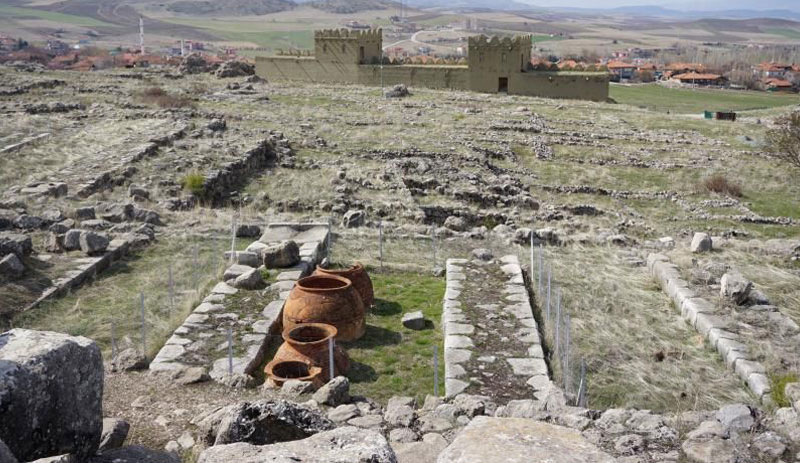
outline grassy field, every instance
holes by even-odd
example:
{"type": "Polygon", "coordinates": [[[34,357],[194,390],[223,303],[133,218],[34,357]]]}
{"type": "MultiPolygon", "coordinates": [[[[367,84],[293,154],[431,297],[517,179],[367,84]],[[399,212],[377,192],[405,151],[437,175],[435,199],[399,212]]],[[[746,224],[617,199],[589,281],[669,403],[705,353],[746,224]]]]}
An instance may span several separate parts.
{"type": "Polygon", "coordinates": [[[39,19],[62,23],[70,24],[79,26],[94,27],[113,27],[114,25],[88,17],[53,12],[30,8],[23,8],[4,5],[0,5],[0,16],[22,19],[39,19]]]}
{"type": "Polygon", "coordinates": [[[618,103],[648,108],[657,111],[667,111],[679,113],[701,113],[705,110],[714,111],[732,110],[737,111],[761,109],[793,105],[800,103],[800,97],[794,94],[790,95],[775,94],[763,92],[704,89],[669,88],[656,84],[634,85],[616,85],[612,84],[610,90],[610,96],[618,103]]]}
{"type": "MultiPolygon", "coordinates": [[[[419,274],[395,272],[380,273],[369,269],[375,290],[376,306],[367,317],[367,331],[363,338],[353,343],[343,344],[351,359],[351,369],[348,375],[352,382],[351,391],[382,401],[392,396],[401,395],[416,397],[418,401],[423,400],[426,394],[434,394],[433,349],[437,345],[441,361],[443,357],[443,341],[440,323],[445,284],[444,279],[419,274]],[[416,331],[404,328],[401,322],[403,313],[421,310],[428,321],[426,329],[416,331]]],[[[444,392],[444,361],[439,362],[439,390],[444,392]]]]}
{"type": "Polygon", "coordinates": [[[111,321],[115,323],[115,335],[117,342],[125,338],[139,347],[141,329],[140,292],[145,294],[145,315],[147,322],[148,351],[150,355],[155,354],[169,335],[183,320],[205,293],[208,285],[215,281],[222,264],[219,251],[228,241],[200,240],[171,238],[157,243],[140,252],[127,256],[99,275],[94,282],[80,288],[69,295],[44,304],[15,318],[12,323],[14,327],[63,332],[73,335],[85,336],[97,341],[104,353],[110,353],[111,341],[111,321]],[[168,276],[170,263],[173,271],[174,307],[170,304],[168,276]],[[197,257],[195,261],[195,246],[197,250],[197,257]]]}

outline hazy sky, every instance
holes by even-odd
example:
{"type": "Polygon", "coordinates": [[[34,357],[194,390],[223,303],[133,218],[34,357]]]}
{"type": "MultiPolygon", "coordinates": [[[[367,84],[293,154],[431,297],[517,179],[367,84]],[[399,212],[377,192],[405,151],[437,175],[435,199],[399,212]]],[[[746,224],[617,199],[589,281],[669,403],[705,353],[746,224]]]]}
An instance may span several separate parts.
{"type": "Polygon", "coordinates": [[[800,0],[671,0],[594,0],[590,1],[582,0],[517,0],[525,3],[553,7],[571,7],[600,8],[639,5],[650,5],[683,10],[696,10],[747,9],[761,10],[766,9],[785,9],[796,10],[800,9],[800,0]]]}

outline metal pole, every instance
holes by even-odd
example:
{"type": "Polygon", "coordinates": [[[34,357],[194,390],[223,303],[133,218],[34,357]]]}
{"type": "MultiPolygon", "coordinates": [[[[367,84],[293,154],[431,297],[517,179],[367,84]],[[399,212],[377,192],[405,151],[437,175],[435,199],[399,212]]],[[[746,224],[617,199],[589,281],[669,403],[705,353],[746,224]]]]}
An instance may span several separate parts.
{"type": "Polygon", "coordinates": [[[236,258],[235,253],[236,230],[236,219],[235,215],[232,215],[232,220],[231,225],[232,223],[231,232],[232,237],[231,244],[231,257],[229,261],[234,262],[236,258]]]}
{"type": "Polygon", "coordinates": [[[543,248],[541,244],[540,243],[539,250],[539,254],[538,277],[538,294],[541,295],[542,291],[542,287],[543,279],[542,281],[543,267],[543,248]]]}
{"type": "Polygon", "coordinates": [[[549,316],[550,313],[551,301],[551,276],[552,270],[550,265],[548,265],[547,289],[546,298],[546,312],[549,316]]]}
{"type": "Polygon", "coordinates": [[[434,357],[434,396],[439,397],[439,387],[438,383],[439,383],[438,360],[438,345],[433,345],[434,353],[433,351],[434,357]]]}
{"type": "Polygon", "coordinates": [[[557,354],[560,350],[559,342],[560,340],[560,333],[561,313],[561,309],[560,304],[556,307],[555,322],[555,350],[557,354]]]}
{"type": "Polygon", "coordinates": [[[564,388],[565,392],[569,392],[570,381],[571,377],[569,362],[570,346],[570,318],[569,314],[565,314],[565,324],[564,339],[565,345],[564,349],[562,353],[563,358],[564,382],[564,388]]]}
{"type": "Polygon", "coordinates": [[[329,264],[330,265],[331,240],[332,226],[332,222],[331,217],[328,217],[328,231],[326,239],[326,258],[328,258],[329,264]]]}
{"type": "Polygon", "coordinates": [[[580,384],[578,393],[577,404],[580,407],[585,407],[586,403],[586,367],[585,360],[581,359],[580,380],[580,384]]]}
{"type": "Polygon", "coordinates": [[[379,252],[380,266],[380,270],[383,271],[383,233],[382,222],[383,221],[379,222],[379,252]]]}
{"type": "Polygon", "coordinates": [[[172,264],[170,261],[169,268],[169,285],[170,315],[174,309],[174,284],[173,275],[172,264]]]}
{"type": "Polygon", "coordinates": [[[329,361],[330,379],[333,380],[335,376],[334,359],[334,340],[332,336],[328,341],[329,357],[329,361]]]}
{"type": "Polygon", "coordinates": [[[146,336],[145,313],[144,296],[143,292],[140,292],[140,300],[141,322],[141,335],[142,353],[143,357],[147,355],[146,346],[146,336]]]}
{"type": "Polygon", "coordinates": [[[533,232],[531,232],[530,239],[530,265],[529,269],[530,273],[530,279],[531,283],[533,282],[534,262],[534,255],[533,236],[533,232]]]}
{"type": "Polygon", "coordinates": [[[194,286],[196,290],[198,290],[199,280],[199,276],[198,253],[198,246],[196,243],[193,249],[193,264],[194,286]]]}
{"type": "Polygon", "coordinates": [[[233,374],[233,344],[232,331],[232,327],[228,327],[227,333],[228,349],[228,371],[230,376],[234,375],[233,374]]]}
{"type": "Polygon", "coordinates": [[[116,350],[115,331],[115,323],[113,318],[112,316],[111,323],[111,349],[112,363],[112,367],[116,367],[116,356],[117,354],[116,350]]]}
{"type": "Polygon", "coordinates": [[[432,234],[433,254],[433,265],[434,269],[436,266],[437,258],[436,260],[437,248],[437,244],[436,240],[435,229],[432,229],[432,234]]]}

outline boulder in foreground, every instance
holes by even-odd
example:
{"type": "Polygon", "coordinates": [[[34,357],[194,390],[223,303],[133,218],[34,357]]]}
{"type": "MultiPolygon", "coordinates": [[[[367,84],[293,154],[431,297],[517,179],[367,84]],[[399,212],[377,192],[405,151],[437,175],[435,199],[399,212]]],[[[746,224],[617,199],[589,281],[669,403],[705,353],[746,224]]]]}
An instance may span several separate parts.
{"type": "Polygon", "coordinates": [[[383,435],[377,431],[347,426],[316,434],[306,439],[269,445],[259,446],[243,443],[213,446],[207,449],[200,455],[198,463],[231,463],[295,462],[312,463],[397,463],[394,453],[383,435]]]}
{"type": "Polygon", "coordinates": [[[579,432],[573,429],[537,421],[520,418],[500,418],[479,416],[472,421],[439,456],[437,463],[527,463],[534,462],[565,463],[612,463],[616,460],[583,438],[579,432]]]}
{"type": "Polygon", "coordinates": [[[70,453],[81,459],[94,454],[100,442],[102,427],[103,366],[99,347],[89,339],[59,333],[17,329],[0,334],[0,438],[20,461],[30,461],[45,457],[70,453]]]}

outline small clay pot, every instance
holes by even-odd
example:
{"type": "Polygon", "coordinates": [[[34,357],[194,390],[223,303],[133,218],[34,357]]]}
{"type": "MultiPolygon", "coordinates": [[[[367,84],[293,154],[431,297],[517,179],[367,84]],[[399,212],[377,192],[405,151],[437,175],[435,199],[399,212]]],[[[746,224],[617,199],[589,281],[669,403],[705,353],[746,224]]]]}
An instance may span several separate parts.
{"type": "Polygon", "coordinates": [[[353,341],[363,336],[365,329],[364,307],[360,297],[354,288],[350,280],[334,275],[314,275],[298,280],[290,293],[283,310],[283,331],[291,330],[297,325],[303,323],[325,323],[335,326],[338,333],[335,339],[346,342],[353,341]]]}
{"type": "Polygon", "coordinates": [[[317,266],[314,275],[334,275],[349,279],[360,296],[365,309],[368,310],[374,305],[374,294],[372,282],[367,272],[361,263],[356,262],[353,266],[343,269],[327,269],[317,266]]]}
{"type": "MultiPolygon", "coordinates": [[[[327,378],[330,374],[330,342],[337,336],[337,329],[331,325],[319,323],[297,324],[295,327],[282,333],[284,342],[276,352],[272,362],[298,361],[322,368],[322,376],[327,378]]],[[[349,359],[345,351],[334,342],[334,376],[344,375],[349,368],[349,359]]]]}
{"type": "Polygon", "coordinates": [[[325,384],[321,368],[302,361],[277,361],[273,360],[266,365],[265,372],[268,377],[277,387],[281,387],[288,380],[293,379],[312,382],[314,387],[318,388],[325,384]]]}

